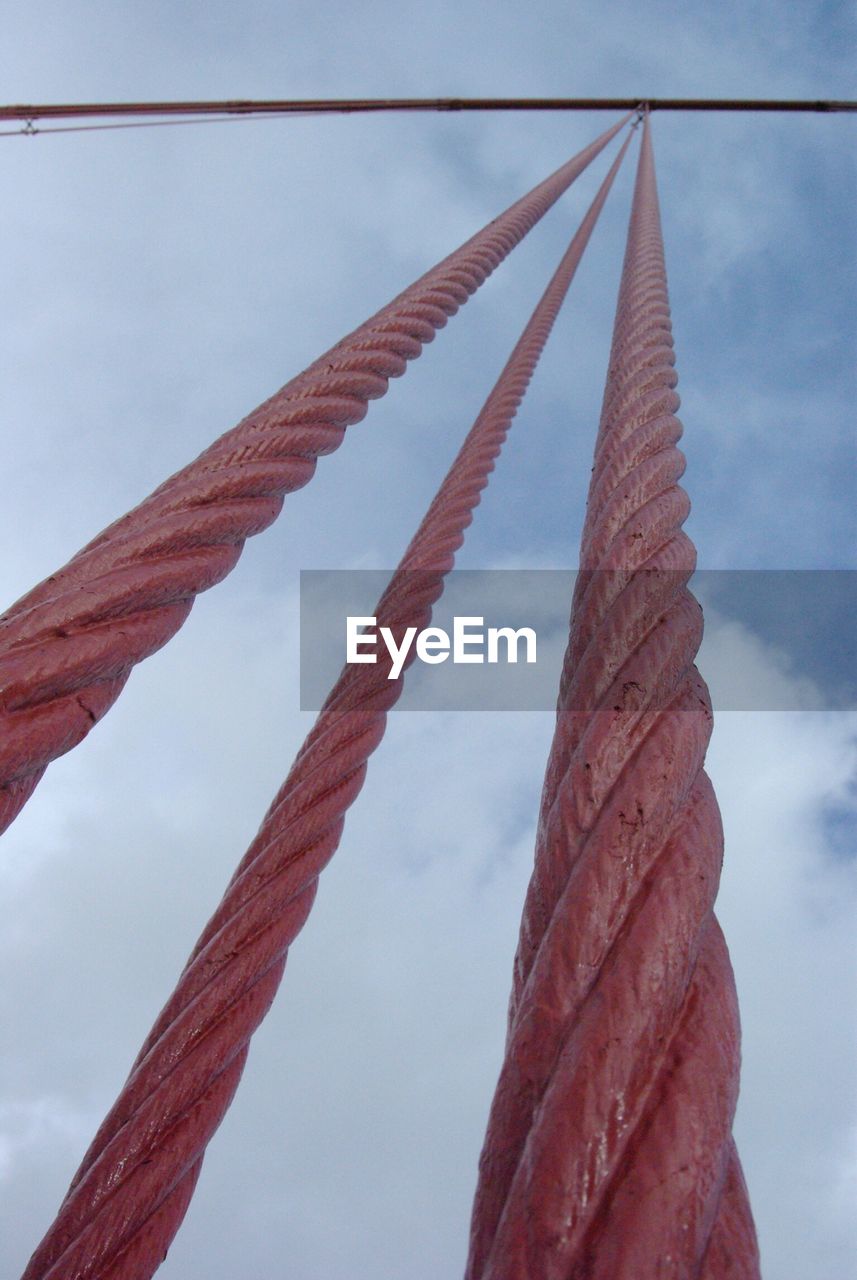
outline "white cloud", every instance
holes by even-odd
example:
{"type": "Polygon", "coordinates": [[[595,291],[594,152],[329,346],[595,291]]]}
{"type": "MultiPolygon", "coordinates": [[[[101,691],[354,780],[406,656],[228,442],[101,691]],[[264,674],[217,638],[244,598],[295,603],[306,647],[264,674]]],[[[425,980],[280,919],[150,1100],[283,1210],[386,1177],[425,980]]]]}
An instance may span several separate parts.
{"type": "MultiPolygon", "coordinates": [[[[857,1050],[854,920],[857,897],[853,856],[847,864],[835,859],[824,822],[826,806],[844,797],[846,778],[854,781],[857,752],[854,716],[818,713],[732,713],[720,715],[709,764],[725,818],[727,853],[718,909],[726,931],[738,982],[744,1032],[742,1092],[736,1131],[744,1160],[769,1275],[787,1280],[808,1275],[831,1278],[847,1273],[854,1249],[853,1214],[843,1203],[843,1181],[854,1173],[852,1130],[855,1122],[853,1073],[857,1050]],[[819,1232],[806,1229],[807,1218],[820,1223],[819,1232]]],[[[852,795],[849,816],[857,825],[852,795]]]]}

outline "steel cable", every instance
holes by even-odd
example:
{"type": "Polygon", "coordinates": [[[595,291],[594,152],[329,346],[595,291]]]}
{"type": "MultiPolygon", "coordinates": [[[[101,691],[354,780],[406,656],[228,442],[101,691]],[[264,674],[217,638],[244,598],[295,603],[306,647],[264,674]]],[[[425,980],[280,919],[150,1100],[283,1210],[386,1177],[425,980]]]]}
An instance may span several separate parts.
{"type": "Polygon", "coordinates": [[[490,1112],[473,1213],[467,1280],[639,1280],[644,1277],[756,1280],[759,1274],[754,1228],[731,1129],[738,1088],[739,1030],[734,983],[726,948],[712,912],[723,854],[719,812],[703,763],[713,721],[707,689],[693,664],[703,631],[701,609],[686,587],[695,565],[695,548],[680,528],[690,507],[678,480],[683,471],[668,298],[651,140],[646,119],[585,524],[555,731],[544,784],[535,858],[516,955],[504,1062],[490,1112]]]}

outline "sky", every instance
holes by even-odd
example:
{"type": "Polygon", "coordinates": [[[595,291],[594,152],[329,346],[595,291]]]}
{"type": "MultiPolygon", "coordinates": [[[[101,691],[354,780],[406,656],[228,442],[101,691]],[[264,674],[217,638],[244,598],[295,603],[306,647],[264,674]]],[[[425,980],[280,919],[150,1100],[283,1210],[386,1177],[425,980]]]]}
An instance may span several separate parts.
{"type": "MultiPolygon", "coordinates": [[[[10,603],[351,329],[604,129],[614,117],[598,114],[308,118],[2,139],[0,408],[5,464],[0,589],[10,603]]],[[[608,166],[603,154],[296,495],[271,529],[249,543],[233,575],[199,600],[181,633],[134,672],[118,703],[76,751],[56,762],[0,846],[0,1272],[16,1276],[51,1220],[78,1162],[313,720],[299,709],[298,583],[300,569],[385,569],[395,564],[608,166]]],[[[159,1275],[168,1280],[283,1274],[305,1280],[429,1280],[462,1274],[478,1153],[502,1052],[506,1002],[551,723],[549,712],[411,712],[393,715],[268,1018],[256,1036],[237,1099],[210,1146],[192,1207],[159,1275]]],[[[852,116],[661,115],[653,123],[692,509],[687,529],[707,570],[854,570],[855,122],[852,116]]],[[[2,96],[8,102],[260,97],[495,95],[853,97],[854,18],[847,3],[584,3],[394,4],[58,3],[3,5],[2,96]]],[[[854,1266],[857,1147],[854,906],[857,817],[857,717],[853,710],[721,711],[707,760],[723,813],[727,849],[718,912],[732,953],[742,1013],[744,1067],[736,1131],[759,1230],[765,1280],[837,1280],[854,1266]]],[[[620,174],[458,562],[463,568],[575,568],[637,152],[620,174]]],[[[797,706],[817,673],[772,641],[763,624],[709,603],[702,675],[740,671],[761,704],[797,706]]]]}

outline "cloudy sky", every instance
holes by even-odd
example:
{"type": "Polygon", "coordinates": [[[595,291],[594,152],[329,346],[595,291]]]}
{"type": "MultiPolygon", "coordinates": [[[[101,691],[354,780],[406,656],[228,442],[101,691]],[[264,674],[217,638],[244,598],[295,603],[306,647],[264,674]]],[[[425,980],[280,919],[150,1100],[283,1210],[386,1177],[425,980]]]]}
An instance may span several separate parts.
{"type": "MultiPolygon", "coordinates": [[[[474,115],[280,120],[0,139],[3,334],[0,420],[5,442],[2,603],[13,600],[354,326],[607,126],[607,116],[474,115]]],[[[298,701],[298,576],[300,568],[385,568],[395,563],[610,161],[603,155],[286,506],[276,526],[249,544],[232,577],[199,601],[180,635],[134,673],[118,704],[78,750],[55,764],[0,846],[3,1055],[0,1070],[0,1272],[16,1276],[46,1227],[88,1142],[311,723],[298,701]]],[[[393,716],[269,1018],[256,1037],[238,1098],[211,1146],[187,1221],[159,1275],[190,1280],[285,1274],[300,1280],[433,1280],[462,1273],[476,1162],[500,1059],[509,980],[551,719],[549,713],[403,713],[393,716]]],[[[687,526],[707,569],[854,569],[855,120],[842,116],[661,116],[654,128],[693,514],[687,526]]],[[[625,1],[450,3],[126,3],[3,4],[2,97],[9,102],[211,97],[452,95],[853,96],[854,21],[847,3],[625,1]]],[[[744,1076],[736,1130],[757,1216],[767,1280],[836,1280],[851,1269],[856,1175],[854,942],[857,718],[852,711],[721,712],[708,758],[727,828],[720,912],[735,963],[744,1025],[744,1076]]],[[[634,173],[627,163],[617,183],[458,563],[468,567],[574,567],[634,173]]],[[[800,705],[810,674],[763,631],[714,603],[701,666],[706,677],[739,669],[762,703],[800,705]]]]}

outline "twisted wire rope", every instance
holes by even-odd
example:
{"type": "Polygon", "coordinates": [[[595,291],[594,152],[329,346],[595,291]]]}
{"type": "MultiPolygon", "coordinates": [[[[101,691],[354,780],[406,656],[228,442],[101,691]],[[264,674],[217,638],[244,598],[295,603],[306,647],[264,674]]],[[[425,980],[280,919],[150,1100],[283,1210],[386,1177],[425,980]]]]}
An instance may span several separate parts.
{"type": "Polygon", "coordinates": [[[687,588],[696,552],[681,528],[690,506],[678,482],[683,469],[667,287],[651,139],[646,118],[589,496],[554,735],[543,789],[533,874],[527,893],[515,962],[504,1060],[490,1112],[473,1211],[467,1280],[726,1280],[757,1280],[758,1256],[748,1198],[730,1130],[738,1092],[739,1030],[733,975],[713,908],[723,856],[719,808],[702,765],[713,722],[707,689],[693,663],[702,635],[702,610],[687,588]]]}
{"type": "Polygon", "coordinates": [[[383,396],[390,378],[397,377],[476,290],[624,125],[626,116],[321,357],[129,512],[98,535],[63,567],[25,595],[0,618],[0,833],[9,825],[26,802],[51,760],[75,747],[116,700],[134,665],[164,645],[184,623],[196,595],[222,580],[236,564],[247,538],[267,528],[279,514],[285,494],[299,489],[312,478],[318,457],[336,450],[348,426],[365,417],[369,400],[383,396]]]}
{"type": "MultiPolygon", "coordinates": [[[[206,1145],[219,1124],[240,1079],[250,1039],[270,1006],[284,971],[288,949],[310,913],[320,873],[338,846],[346,811],[361,789],[369,756],[383,737],[387,713],[402,692],[403,676],[390,680],[390,660],[379,655],[377,664],[346,666],[330,693],[287,778],[192,953],[176,987],[142,1047],[124,1087],[89,1148],[55,1220],[27,1267],[23,1280],[145,1280],[160,1264],[190,1202],[206,1145]]],[[[425,626],[489,477],[631,138],[630,133],[376,607],[377,626],[389,625],[399,641],[406,626],[425,626]]]]}

